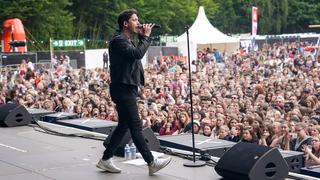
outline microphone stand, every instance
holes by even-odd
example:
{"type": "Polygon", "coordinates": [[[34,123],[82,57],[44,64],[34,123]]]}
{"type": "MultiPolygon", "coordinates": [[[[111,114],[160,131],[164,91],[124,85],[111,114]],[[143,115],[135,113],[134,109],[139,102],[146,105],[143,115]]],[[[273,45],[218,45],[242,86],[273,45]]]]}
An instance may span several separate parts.
{"type": "Polygon", "coordinates": [[[187,25],[186,30],[187,28],[186,34],[187,32],[187,41],[188,57],[189,75],[189,84],[190,96],[191,114],[191,121],[192,137],[192,141],[193,157],[193,161],[191,162],[185,162],[183,165],[187,167],[201,167],[207,164],[203,161],[196,161],[195,156],[195,142],[194,131],[193,124],[194,126],[193,111],[193,107],[192,94],[191,73],[191,66],[190,55],[189,38],[189,28],[187,25]]]}

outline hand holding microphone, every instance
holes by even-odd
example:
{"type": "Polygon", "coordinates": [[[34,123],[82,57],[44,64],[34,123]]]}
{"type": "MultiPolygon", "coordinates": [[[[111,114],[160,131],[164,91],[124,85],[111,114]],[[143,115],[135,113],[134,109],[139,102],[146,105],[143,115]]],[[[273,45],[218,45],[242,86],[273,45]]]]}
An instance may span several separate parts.
{"type": "MultiPolygon", "coordinates": [[[[161,28],[161,25],[156,24],[152,23],[154,24],[153,28],[161,28]]],[[[143,28],[143,24],[139,24],[138,27],[139,28],[143,28]]]]}
{"type": "Polygon", "coordinates": [[[149,23],[145,24],[139,24],[138,27],[140,29],[140,33],[139,34],[145,37],[149,37],[153,28],[161,28],[161,26],[159,25],[157,25],[153,23],[149,23]]]}

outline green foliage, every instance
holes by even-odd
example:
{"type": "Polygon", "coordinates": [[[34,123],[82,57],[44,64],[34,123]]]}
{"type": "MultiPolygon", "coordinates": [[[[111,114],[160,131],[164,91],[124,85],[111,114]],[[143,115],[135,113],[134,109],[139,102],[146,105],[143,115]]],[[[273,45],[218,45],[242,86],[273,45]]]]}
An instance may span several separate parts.
{"type": "Polygon", "coordinates": [[[218,10],[216,14],[214,14],[213,22],[212,24],[217,27],[220,31],[227,33],[235,32],[239,32],[240,29],[242,33],[250,31],[250,27],[248,23],[250,18],[246,16],[250,15],[250,9],[248,9],[248,7],[243,6],[243,2],[230,0],[215,0],[218,4],[218,10]]]}
{"type": "Polygon", "coordinates": [[[272,25],[271,33],[276,34],[278,34],[284,32],[285,27],[286,29],[287,22],[286,22],[288,14],[288,4],[287,0],[272,0],[273,8],[273,12],[272,17],[270,20],[271,24],[275,25],[273,27],[272,25]]]}
{"type": "Polygon", "coordinates": [[[20,18],[24,24],[27,36],[29,41],[35,41],[35,44],[29,44],[31,49],[35,48],[35,49],[39,50],[44,49],[48,49],[48,44],[46,46],[36,41],[44,40],[49,41],[50,36],[54,38],[66,39],[72,37],[73,30],[72,21],[74,17],[71,12],[66,9],[70,4],[71,6],[70,0],[19,0],[15,1],[1,1],[0,4],[1,11],[0,12],[0,18],[1,20],[13,18],[20,18]]]}
{"type": "MultiPolygon", "coordinates": [[[[271,33],[274,25],[272,21],[273,21],[273,9],[271,1],[268,1],[261,0],[257,1],[252,5],[258,7],[258,17],[259,15],[258,22],[258,34],[266,34],[271,33]]],[[[251,25],[251,20],[250,23],[251,25]]]]}
{"type": "Polygon", "coordinates": [[[106,42],[111,38],[118,28],[117,21],[118,14],[123,10],[130,8],[138,9],[140,22],[154,22],[162,25],[162,29],[154,31],[153,35],[180,35],[185,31],[185,26],[191,26],[197,15],[199,6],[204,6],[206,14],[210,22],[220,30],[225,33],[247,33],[251,32],[251,6],[257,6],[259,14],[258,34],[273,34],[310,31],[308,24],[320,24],[320,3],[316,0],[183,0],[105,0],[17,0],[13,1],[5,0],[0,0],[0,19],[3,20],[16,17],[21,19],[27,31],[28,42],[36,42],[29,44],[29,50],[35,49],[36,50],[49,48],[49,38],[58,39],[87,39],[86,48],[102,48],[106,47],[106,42]],[[43,41],[43,43],[37,43],[37,41],[43,41]]]}
{"type": "Polygon", "coordinates": [[[197,15],[198,10],[197,3],[196,5],[195,1],[189,0],[185,0],[187,1],[182,1],[179,3],[175,3],[171,8],[171,10],[173,14],[172,18],[167,22],[167,24],[170,28],[170,31],[164,33],[171,35],[180,35],[184,33],[186,29],[186,27],[191,26],[195,19],[197,15]]]}
{"type": "Polygon", "coordinates": [[[315,31],[314,29],[310,30],[307,25],[314,24],[320,24],[320,4],[318,0],[288,0],[288,5],[289,3],[288,9],[288,13],[287,26],[286,31],[292,33],[298,32],[315,31]]]}

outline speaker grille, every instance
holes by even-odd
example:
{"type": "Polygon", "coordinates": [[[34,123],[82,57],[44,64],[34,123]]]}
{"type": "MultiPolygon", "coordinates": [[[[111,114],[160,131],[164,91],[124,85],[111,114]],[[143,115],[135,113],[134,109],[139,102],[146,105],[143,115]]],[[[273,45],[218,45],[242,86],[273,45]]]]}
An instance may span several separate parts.
{"type": "Polygon", "coordinates": [[[272,178],[276,173],[276,165],[273,163],[271,162],[267,164],[266,167],[265,166],[267,173],[266,171],[266,176],[272,178]]]}
{"type": "Polygon", "coordinates": [[[14,120],[18,123],[19,123],[23,121],[23,115],[19,113],[17,113],[15,117],[16,117],[16,120],[14,120]]]}
{"type": "Polygon", "coordinates": [[[12,127],[26,125],[32,122],[32,118],[30,114],[25,108],[26,107],[16,104],[12,103],[8,103],[0,106],[0,126],[5,127],[12,127]]]}

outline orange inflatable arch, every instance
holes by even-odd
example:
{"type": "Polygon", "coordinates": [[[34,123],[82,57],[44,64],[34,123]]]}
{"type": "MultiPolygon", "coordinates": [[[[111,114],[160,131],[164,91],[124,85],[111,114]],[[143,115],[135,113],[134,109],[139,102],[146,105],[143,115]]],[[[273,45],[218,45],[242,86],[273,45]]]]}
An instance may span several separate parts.
{"type": "Polygon", "coordinates": [[[18,42],[26,42],[26,37],[23,25],[20,19],[16,18],[12,19],[5,20],[3,23],[3,27],[2,42],[2,52],[26,52],[27,50],[26,46],[12,47],[11,47],[9,43],[13,41],[18,42]]]}

